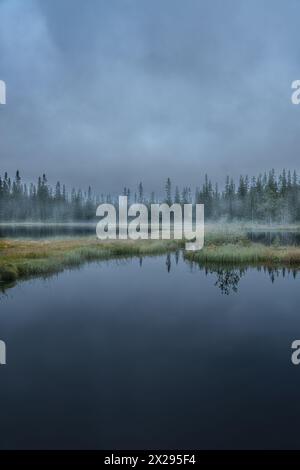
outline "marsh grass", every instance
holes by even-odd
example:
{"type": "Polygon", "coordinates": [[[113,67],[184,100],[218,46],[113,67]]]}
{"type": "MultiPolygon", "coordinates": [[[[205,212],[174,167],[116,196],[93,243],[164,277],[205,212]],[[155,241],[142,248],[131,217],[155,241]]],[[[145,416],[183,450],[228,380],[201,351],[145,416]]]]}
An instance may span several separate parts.
{"type": "Polygon", "coordinates": [[[72,268],[77,267],[86,262],[112,259],[146,256],[154,256],[166,253],[177,249],[182,245],[174,241],[122,241],[118,240],[111,242],[101,242],[93,239],[81,238],[83,239],[40,241],[0,241],[0,282],[5,283],[12,282],[18,279],[36,276],[47,276],[61,271],[67,268],[72,268]]]}
{"type": "MultiPolygon", "coordinates": [[[[12,283],[19,279],[40,276],[46,277],[69,268],[75,268],[87,262],[114,259],[147,256],[157,256],[184,248],[184,241],[172,240],[142,240],[134,241],[130,240],[100,241],[93,238],[84,237],[69,239],[56,239],[32,241],[20,240],[0,240],[0,280],[2,284],[12,283]]],[[[203,250],[195,252],[184,252],[184,259],[204,265],[211,265],[236,267],[249,265],[254,266],[287,267],[300,268],[300,247],[294,246],[280,246],[276,244],[267,246],[251,242],[242,230],[224,226],[207,230],[205,236],[205,246],[203,250]]]]}
{"type": "Polygon", "coordinates": [[[243,265],[259,266],[263,265],[268,266],[293,267],[300,267],[300,247],[295,247],[267,246],[259,244],[250,243],[246,245],[241,244],[227,244],[218,246],[214,245],[210,245],[198,252],[185,252],[184,257],[189,260],[202,263],[231,266],[245,266],[243,265]]]}

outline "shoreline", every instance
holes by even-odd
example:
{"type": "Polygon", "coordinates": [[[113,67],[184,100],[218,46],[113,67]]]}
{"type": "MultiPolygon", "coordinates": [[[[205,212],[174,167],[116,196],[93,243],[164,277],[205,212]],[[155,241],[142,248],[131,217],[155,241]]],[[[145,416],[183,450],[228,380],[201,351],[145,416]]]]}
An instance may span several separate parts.
{"type": "Polygon", "coordinates": [[[34,277],[44,277],[61,272],[66,269],[78,267],[87,262],[102,261],[113,259],[123,259],[132,257],[151,256],[156,256],[179,250],[182,246],[182,242],[169,240],[161,241],[133,241],[129,240],[123,241],[100,241],[96,239],[87,237],[80,237],[82,238],[43,240],[18,240],[6,239],[0,240],[0,286],[23,279],[34,277]]]}
{"type": "MultiPolygon", "coordinates": [[[[0,286],[4,288],[6,284],[13,283],[19,280],[35,277],[45,277],[91,262],[147,256],[158,256],[184,249],[185,240],[111,240],[101,241],[93,237],[83,236],[71,238],[30,240],[8,239],[0,239],[0,286]]],[[[251,242],[242,232],[231,232],[227,230],[212,232],[206,233],[204,250],[194,252],[183,251],[183,259],[209,267],[227,267],[234,268],[250,266],[300,269],[300,246],[281,246],[276,244],[269,246],[251,242]]]]}
{"type": "MultiPolygon", "coordinates": [[[[231,232],[236,231],[240,232],[252,230],[257,231],[291,231],[300,232],[300,223],[294,224],[278,224],[274,223],[270,224],[245,221],[227,222],[222,220],[218,222],[208,221],[205,224],[207,231],[225,231],[230,230],[231,232]]],[[[95,233],[96,231],[96,226],[99,221],[100,220],[96,219],[92,221],[79,221],[57,222],[53,221],[45,222],[40,221],[8,222],[0,222],[0,228],[3,227],[65,227],[63,226],[72,227],[95,227],[95,233]]],[[[117,223],[116,227],[118,227],[117,223]]]]}

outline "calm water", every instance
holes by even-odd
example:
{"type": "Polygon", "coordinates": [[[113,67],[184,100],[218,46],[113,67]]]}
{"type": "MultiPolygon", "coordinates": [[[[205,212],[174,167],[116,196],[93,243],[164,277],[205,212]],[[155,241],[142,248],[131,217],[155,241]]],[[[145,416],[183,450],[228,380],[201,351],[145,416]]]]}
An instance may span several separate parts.
{"type": "Polygon", "coordinates": [[[236,271],[204,272],[173,256],[87,265],[79,270],[68,271],[46,280],[37,279],[21,283],[0,297],[0,338],[7,343],[7,366],[0,366],[0,448],[98,448],[102,449],[171,448],[300,448],[298,425],[300,418],[299,398],[300,368],[291,364],[291,342],[300,337],[299,279],[295,273],[267,272],[251,269],[243,273],[236,271]]]}
{"type": "MultiPolygon", "coordinates": [[[[29,239],[37,239],[61,237],[96,236],[96,221],[95,223],[79,224],[56,224],[49,225],[45,224],[19,225],[0,225],[0,238],[29,239]]],[[[268,245],[274,244],[287,245],[300,245],[300,232],[291,230],[287,231],[278,231],[274,230],[268,231],[260,231],[249,231],[246,235],[251,241],[268,245]]]]}
{"type": "Polygon", "coordinates": [[[58,224],[49,225],[45,224],[19,225],[7,224],[9,225],[0,225],[0,238],[8,238],[23,239],[21,238],[37,239],[59,237],[68,237],[96,235],[96,223],[92,224],[58,224]]]}

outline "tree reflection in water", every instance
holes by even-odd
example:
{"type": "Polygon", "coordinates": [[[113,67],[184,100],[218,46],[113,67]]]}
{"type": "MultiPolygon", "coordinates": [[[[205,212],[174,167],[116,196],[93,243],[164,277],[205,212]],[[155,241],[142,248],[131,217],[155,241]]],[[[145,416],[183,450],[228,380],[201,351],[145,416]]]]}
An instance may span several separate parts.
{"type": "MultiPolygon", "coordinates": [[[[296,278],[300,270],[298,267],[291,268],[287,267],[279,268],[267,266],[245,266],[241,267],[231,266],[205,264],[201,264],[185,259],[181,254],[180,250],[178,250],[173,253],[169,253],[161,258],[165,260],[165,264],[167,272],[170,273],[172,269],[181,264],[180,261],[184,260],[184,262],[188,264],[191,270],[199,270],[204,271],[206,276],[215,274],[216,278],[214,285],[219,288],[222,294],[227,295],[238,292],[239,285],[241,278],[245,276],[248,270],[256,270],[259,272],[263,272],[268,275],[272,283],[276,282],[276,279],[282,277],[284,278],[290,276],[296,278]]],[[[0,281],[0,300],[6,295],[6,291],[16,285],[16,282],[10,283],[5,283],[0,281]]],[[[123,259],[113,260],[111,261],[122,265],[130,262],[132,258],[128,259],[123,259]]],[[[141,268],[144,268],[143,263],[143,256],[139,256],[138,261],[141,268]]]]}
{"type": "Polygon", "coordinates": [[[217,278],[214,284],[217,287],[221,290],[222,294],[228,295],[231,293],[237,293],[238,291],[239,283],[242,277],[245,276],[249,269],[255,269],[259,272],[263,271],[264,273],[268,275],[273,284],[278,278],[282,277],[284,278],[291,275],[295,279],[300,270],[296,268],[289,268],[285,267],[281,268],[277,268],[264,266],[250,267],[240,267],[209,265],[202,265],[192,262],[187,261],[192,269],[196,268],[205,272],[206,275],[216,275],[217,278]]]}
{"type": "Polygon", "coordinates": [[[217,281],[215,282],[215,286],[219,287],[222,293],[223,294],[228,295],[232,292],[231,291],[236,293],[238,290],[238,285],[241,278],[245,273],[244,271],[240,270],[238,270],[220,269],[216,271],[217,277],[217,281]]]}
{"type": "Polygon", "coordinates": [[[166,263],[167,271],[170,272],[171,268],[171,256],[172,255],[168,254],[166,259],[166,263]]]}

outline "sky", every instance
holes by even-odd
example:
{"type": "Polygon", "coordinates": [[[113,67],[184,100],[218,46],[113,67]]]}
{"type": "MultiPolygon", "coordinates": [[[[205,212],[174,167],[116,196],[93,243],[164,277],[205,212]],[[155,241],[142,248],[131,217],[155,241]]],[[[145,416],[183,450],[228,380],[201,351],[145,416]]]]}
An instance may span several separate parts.
{"type": "Polygon", "coordinates": [[[291,82],[300,78],[300,31],[299,26],[300,4],[298,0],[16,0],[0,0],[0,79],[7,83],[7,104],[0,106],[0,175],[7,171],[13,175],[18,168],[25,181],[31,181],[45,171],[50,183],[58,181],[85,189],[90,183],[96,192],[120,193],[124,185],[134,189],[143,180],[145,191],[159,191],[168,176],[174,184],[196,186],[202,184],[205,172],[222,184],[227,174],[237,178],[241,174],[255,174],[274,168],[278,171],[284,167],[299,170],[300,107],[291,103],[291,82]]]}

